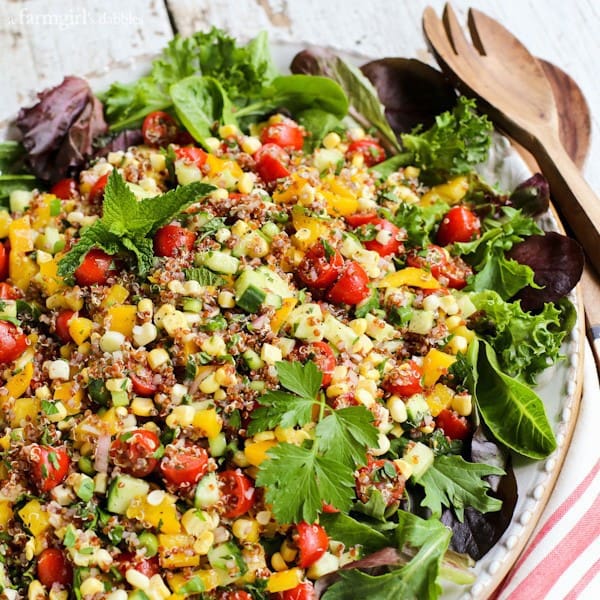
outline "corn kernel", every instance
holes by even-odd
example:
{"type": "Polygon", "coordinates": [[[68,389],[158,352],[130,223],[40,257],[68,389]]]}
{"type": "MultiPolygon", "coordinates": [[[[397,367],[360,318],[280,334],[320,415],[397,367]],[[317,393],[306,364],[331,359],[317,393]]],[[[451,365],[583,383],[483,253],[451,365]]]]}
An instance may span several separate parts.
{"type": "Polygon", "coordinates": [[[213,335],[201,343],[201,349],[208,354],[212,356],[221,356],[225,354],[227,350],[225,341],[221,336],[217,335],[213,335]]]}
{"type": "Polygon", "coordinates": [[[290,544],[286,538],[281,545],[280,549],[280,553],[284,561],[291,562],[295,560],[298,552],[296,548],[290,544]]]}
{"type": "Polygon", "coordinates": [[[268,364],[273,365],[277,362],[282,360],[283,357],[282,352],[279,348],[271,344],[265,343],[261,349],[261,358],[264,362],[268,364]]]}
{"type": "Polygon", "coordinates": [[[28,600],[42,600],[46,598],[46,594],[45,589],[39,580],[34,580],[29,583],[28,589],[28,600]]]}
{"type": "Polygon", "coordinates": [[[193,280],[184,282],[183,287],[184,293],[188,296],[197,297],[203,295],[203,287],[200,282],[193,280]]]}
{"type": "Polygon", "coordinates": [[[246,222],[242,220],[238,220],[232,225],[231,230],[232,234],[240,237],[244,234],[248,232],[250,228],[246,222]]]}
{"type": "Polygon", "coordinates": [[[184,294],[184,287],[182,282],[178,280],[173,280],[168,283],[168,290],[176,294],[184,294]]]}
{"type": "Polygon", "coordinates": [[[217,189],[213,191],[210,195],[210,196],[213,200],[220,201],[225,200],[228,198],[229,194],[226,188],[218,188],[217,189]]]}
{"type": "Polygon", "coordinates": [[[127,594],[128,593],[123,590],[115,590],[106,596],[106,600],[127,600],[128,596],[127,594]]]}
{"type": "Polygon", "coordinates": [[[127,569],[125,576],[127,582],[135,588],[144,590],[149,588],[150,584],[150,579],[144,575],[140,572],[134,569],[127,569]]]}
{"type": "Polygon", "coordinates": [[[273,440],[277,437],[274,431],[264,431],[258,433],[254,435],[253,440],[255,442],[260,442],[269,440],[273,440]]]}
{"type": "Polygon", "coordinates": [[[131,410],[134,415],[142,417],[147,417],[152,416],[155,412],[155,407],[153,402],[151,398],[136,396],[132,401],[130,405],[131,410]]]}
{"type": "Polygon", "coordinates": [[[162,321],[162,326],[169,335],[169,336],[174,337],[178,331],[183,330],[188,330],[189,328],[185,315],[180,311],[175,310],[172,314],[165,315],[162,321]]]}
{"type": "Polygon", "coordinates": [[[279,572],[287,570],[288,566],[279,552],[277,552],[272,555],[271,559],[271,563],[273,570],[279,572]]]}
{"type": "Polygon", "coordinates": [[[134,344],[138,347],[145,346],[149,344],[155,340],[158,335],[158,331],[156,326],[152,323],[148,322],[143,324],[139,326],[134,326],[132,331],[134,344]]]}
{"type": "Polygon", "coordinates": [[[137,307],[138,312],[150,316],[152,316],[154,308],[153,304],[151,300],[147,298],[143,298],[138,302],[137,307]]]}
{"type": "Polygon", "coordinates": [[[257,543],[259,539],[259,529],[257,521],[252,519],[239,518],[232,525],[232,534],[242,542],[257,543]]]}
{"type": "Polygon", "coordinates": [[[466,338],[462,336],[458,335],[454,335],[451,339],[446,346],[446,349],[453,354],[466,353],[468,349],[468,342],[466,338]]]}
{"type": "Polygon", "coordinates": [[[456,411],[460,416],[469,416],[472,411],[472,398],[470,394],[466,393],[462,393],[460,394],[456,394],[453,398],[451,404],[452,409],[456,411]]]}
{"type": "Polygon", "coordinates": [[[250,194],[254,187],[256,176],[252,173],[245,172],[239,179],[237,186],[240,193],[245,194],[250,194]]]}
{"type": "Polygon", "coordinates": [[[449,317],[445,319],[445,324],[449,331],[452,331],[461,325],[463,321],[461,317],[457,315],[454,315],[449,317]]]}
{"type": "Polygon", "coordinates": [[[358,335],[360,336],[366,333],[367,329],[367,320],[364,318],[353,319],[349,324],[350,328],[358,335]]]}
{"type": "Polygon", "coordinates": [[[82,582],[80,587],[80,591],[83,596],[89,595],[93,595],[104,592],[104,586],[102,582],[98,579],[94,577],[89,577],[82,582]]]}
{"type": "Polygon", "coordinates": [[[344,382],[339,382],[341,383],[336,383],[328,386],[326,392],[326,396],[329,398],[334,398],[346,393],[349,392],[349,387],[348,383],[344,382]]]}
{"type": "Polygon", "coordinates": [[[228,124],[220,127],[218,131],[220,137],[223,139],[230,137],[236,137],[242,134],[240,131],[235,125],[228,124]]]}
{"type": "Polygon", "coordinates": [[[425,297],[423,301],[423,308],[428,311],[435,312],[440,306],[440,297],[436,295],[430,295],[425,297]]]}
{"type": "Polygon", "coordinates": [[[330,149],[334,149],[340,144],[341,140],[340,136],[334,132],[329,132],[323,139],[322,144],[325,148],[330,149]]]}
{"type": "Polygon", "coordinates": [[[213,531],[205,531],[200,534],[194,543],[193,548],[195,552],[199,555],[206,555],[210,549],[213,545],[215,540],[215,536],[213,531]]]}
{"type": "Polygon", "coordinates": [[[199,386],[200,391],[206,394],[212,394],[216,392],[220,387],[219,383],[216,380],[215,375],[216,374],[212,373],[202,381],[199,386]]]}
{"type": "Polygon", "coordinates": [[[375,397],[371,392],[366,389],[362,388],[357,388],[355,392],[355,396],[358,401],[366,407],[369,407],[373,405],[375,401],[375,397]]]}
{"type": "Polygon", "coordinates": [[[380,456],[387,453],[390,449],[391,444],[388,436],[383,433],[379,433],[378,438],[378,447],[370,449],[370,453],[375,456],[380,456]]]}
{"type": "Polygon", "coordinates": [[[407,419],[407,413],[406,406],[403,400],[399,396],[394,395],[389,398],[387,402],[387,407],[390,413],[392,420],[398,423],[404,423],[407,419]]]}
{"type": "Polygon", "coordinates": [[[189,405],[180,405],[182,406],[177,406],[172,410],[171,414],[167,416],[166,423],[171,429],[177,426],[186,427],[191,426],[194,419],[195,411],[193,407],[189,405]]]}
{"type": "Polygon", "coordinates": [[[166,350],[162,348],[158,348],[151,350],[148,354],[148,363],[151,369],[156,370],[163,365],[169,362],[170,358],[166,350]]]}
{"type": "Polygon", "coordinates": [[[245,153],[253,155],[261,148],[262,144],[259,138],[252,136],[244,137],[241,143],[241,148],[245,153]]]}
{"type": "Polygon", "coordinates": [[[221,144],[221,140],[215,137],[210,136],[212,137],[205,138],[205,143],[211,152],[215,152],[220,148],[221,144]]]}
{"type": "Polygon", "coordinates": [[[448,315],[454,315],[459,312],[459,308],[455,298],[451,295],[447,295],[440,298],[440,308],[448,315]]]}
{"type": "Polygon", "coordinates": [[[160,574],[154,574],[150,579],[150,585],[146,593],[150,600],[165,600],[171,596],[171,592],[164,582],[160,574]]]}
{"type": "Polygon", "coordinates": [[[68,380],[70,375],[69,363],[64,360],[56,360],[52,361],[48,361],[48,377],[53,380],[59,379],[64,380],[68,380]]]}
{"type": "Polygon", "coordinates": [[[125,337],[122,333],[115,331],[108,331],[100,338],[100,347],[103,352],[112,353],[121,350],[123,345],[125,342],[125,337]]]}
{"type": "Polygon", "coordinates": [[[225,308],[232,308],[236,306],[235,298],[234,294],[226,290],[219,292],[217,300],[220,307],[225,308]]]}

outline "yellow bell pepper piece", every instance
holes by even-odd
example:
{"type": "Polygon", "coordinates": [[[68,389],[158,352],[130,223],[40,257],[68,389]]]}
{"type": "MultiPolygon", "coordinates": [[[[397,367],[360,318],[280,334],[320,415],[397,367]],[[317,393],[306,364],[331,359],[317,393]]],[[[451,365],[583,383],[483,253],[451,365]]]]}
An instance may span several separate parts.
{"type": "Polygon", "coordinates": [[[38,536],[46,531],[50,526],[48,514],[42,507],[39,501],[34,499],[30,501],[21,508],[18,513],[24,524],[34,536],[38,536]]]}
{"type": "Polygon", "coordinates": [[[281,307],[277,309],[271,319],[270,324],[271,329],[275,334],[278,333],[281,328],[287,319],[298,302],[297,298],[292,297],[283,299],[281,307]]]}
{"type": "Polygon", "coordinates": [[[104,308],[108,308],[116,304],[123,304],[128,297],[129,293],[127,289],[123,286],[119,284],[114,284],[110,289],[104,299],[102,300],[101,305],[104,308]]]}
{"type": "Polygon", "coordinates": [[[19,398],[15,401],[12,413],[11,424],[12,427],[20,427],[27,422],[37,423],[39,412],[40,414],[41,404],[40,400],[36,398],[25,397],[23,398],[19,398]]]}
{"type": "Polygon", "coordinates": [[[39,203],[33,212],[33,219],[31,225],[33,229],[40,230],[49,225],[51,218],[51,202],[56,199],[56,195],[45,193],[43,196],[43,200],[39,203]]]}
{"type": "Polygon", "coordinates": [[[208,438],[213,438],[221,432],[222,427],[222,423],[221,419],[214,408],[209,408],[207,409],[201,409],[196,411],[193,421],[193,426],[197,429],[201,430],[204,435],[208,438]]]}
{"type": "Polygon", "coordinates": [[[12,222],[12,218],[10,213],[8,210],[0,209],[0,239],[8,237],[9,233],[9,227],[12,222]]]}
{"type": "Polygon", "coordinates": [[[454,395],[454,391],[449,387],[439,383],[438,382],[426,396],[426,401],[433,417],[437,417],[442,410],[446,409],[451,405],[454,395]]]}
{"type": "Polygon", "coordinates": [[[247,461],[254,466],[260,466],[261,463],[269,458],[267,454],[268,450],[278,444],[276,440],[264,440],[257,442],[252,442],[246,445],[244,452],[247,461]]]}
{"type": "Polygon", "coordinates": [[[39,264],[39,273],[36,279],[40,284],[45,295],[49,296],[58,292],[65,286],[63,278],[58,275],[58,261],[56,258],[39,264]]]}
{"type": "Polygon", "coordinates": [[[274,573],[270,576],[267,582],[267,590],[271,593],[281,592],[295,588],[300,584],[302,576],[302,571],[297,568],[294,568],[274,573]]]}
{"type": "Polygon", "coordinates": [[[159,558],[162,569],[175,569],[198,566],[200,562],[200,556],[193,551],[193,547],[195,540],[193,536],[182,534],[159,534],[159,558]]]}
{"type": "Polygon", "coordinates": [[[131,337],[133,328],[135,325],[136,320],[137,308],[135,305],[113,305],[108,310],[108,316],[110,321],[109,330],[116,331],[121,333],[127,337],[131,337]]]}
{"type": "Polygon", "coordinates": [[[294,172],[285,183],[276,189],[273,193],[273,202],[287,204],[293,203],[296,204],[303,204],[303,198],[305,204],[310,197],[310,201],[314,200],[314,190],[309,187],[310,185],[307,179],[310,175],[310,173],[294,172]]]}
{"type": "Polygon", "coordinates": [[[8,500],[0,500],[0,530],[5,530],[7,527],[13,516],[13,512],[11,502],[8,500]]]}
{"type": "Polygon", "coordinates": [[[21,290],[25,292],[28,288],[32,279],[38,272],[39,268],[35,261],[31,257],[21,253],[15,252],[11,249],[9,260],[9,276],[13,284],[21,290]]]}
{"type": "Polygon", "coordinates": [[[426,193],[422,197],[420,201],[420,205],[427,206],[433,204],[440,200],[444,201],[451,205],[460,202],[464,197],[469,189],[469,182],[467,176],[459,176],[445,183],[433,187],[426,193]]]}
{"type": "Polygon", "coordinates": [[[441,376],[446,374],[450,366],[456,361],[456,357],[436,349],[431,349],[423,359],[423,383],[425,388],[428,388],[432,386],[438,381],[441,376]]]}
{"type": "Polygon", "coordinates": [[[326,221],[317,217],[306,215],[304,211],[301,207],[295,207],[292,211],[292,223],[296,231],[291,240],[294,246],[299,249],[306,251],[320,239],[327,237],[329,231],[329,227],[326,221]]]}
{"type": "Polygon", "coordinates": [[[91,335],[93,328],[93,322],[89,319],[82,317],[76,317],[71,319],[68,325],[69,332],[74,342],[78,345],[83,344],[91,335]]]}
{"type": "Polygon", "coordinates": [[[34,232],[31,228],[30,221],[28,216],[25,216],[13,221],[9,226],[9,238],[11,246],[11,253],[14,252],[18,254],[21,254],[33,251],[34,247],[34,232]]]}
{"type": "Polygon", "coordinates": [[[81,406],[83,398],[83,390],[72,381],[57,384],[54,391],[53,399],[61,401],[65,406],[68,415],[78,414],[81,410],[81,406]]]}
{"type": "Polygon", "coordinates": [[[243,173],[243,171],[239,165],[233,161],[220,158],[208,153],[206,163],[208,166],[208,175],[213,178],[215,178],[220,187],[231,188],[233,183],[239,179],[243,173]]]}
{"type": "Polygon", "coordinates": [[[8,392],[8,397],[19,398],[23,395],[28,388],[33,376],[34,369],[32,363],[28,362],[21,371],[11,377],[7,382],[5,386],[8,392]]]}
{"type": "Polygon", "coordinates": [[[214,569],[200,569],[199,570],[195,570],[186,575],[178,573],[171,575],[167,575],[168,585],[174,594],[171,598],[171,600],[184,598],[195,593],[196,592],[179,592],[179,590],[192,580],[198,578],[202,583],[204,591],[209,591],[215,588],[219,585],[218,575],[214,569]]]}
{"type": "Polygon", "coordinates": [[[328,214],[335,217],[352,215],[358,211],[359,205],[357,198],[350,194],[342,194],[331,191],[332,190],[322,189],[321,193],[326,201],[326,209],[328,214]]]}
{"type": "Polygon", "coordinates": [[[387,275],[377,283],[377,287],[381,287],[385,288],[390,287],[396,288],[405,285],[413,287],[417,287],[423,289],[440,289],[442,286],[439,281],[432,276],[428,271],[414,267],[407,267],[399,271],[391,273],[387,275]]]}
{"type": "Polygon", "coordinates": [[[180,519],[175,504],[176,498],[170,494],[165,494],[161,502],[157,505],[150,504],[147,500],[147,498],[142,496],[134,498],[127,509],[126,514],[128,518],[134,518],[143,522],[150,526],[158,528],[163,534],[179,534],[181,530],[180,519]]]}

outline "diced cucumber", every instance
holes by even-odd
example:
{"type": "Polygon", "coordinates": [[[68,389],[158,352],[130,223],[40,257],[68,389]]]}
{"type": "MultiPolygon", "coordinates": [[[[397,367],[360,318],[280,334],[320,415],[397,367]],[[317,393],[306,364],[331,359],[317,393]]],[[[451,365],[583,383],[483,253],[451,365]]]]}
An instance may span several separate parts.
{"type": "Polygon", "coordinates": [[[33,192],[25,190],[13,190],[9,196],[9,204],[11,212],[16,213],[20,213],[25,211],[29,206],[33,198],[33,192]]]}
{"type": "Polygon", "coordinates": [[[251,284],[246,287],[242,293],[236,296],[236,305],[248,312],[253,313],[258,312],[263,303],[266,299],[267,295],[265,291],[253,284],[251,284]]]}
{"type": "Polygon", "coordinates": [[[238,271],[240,262],[239,259],[232,255],[221,251],[210,251],[200,254],[197,260],[204,266],[218,273],[234,275],[238,271]]]}
{"type": "Polygon", "coordinates": [[[220,581],[221,586],[233,581],[246,573],[248,569],[240,550],[233,542],[226,542],[210,548],[207,555],[210,566],[219,571],[220,579],[223,575],[226,582],[220,581]]]}
{"type": "Polygon", "coordinates": [[[408,331],[414,333],[424,335],[428,335],[434,326],[435,317],[433,312],[426,310],[419,310],[415,309],[408,325],[408,331]]]}
{"type": "Polygon", "coordinates": [[[403,454],[403,458],[412,468],[412,477],[417,480],[431,467],[434,461],[434,452],[427,446],[419,441],[414,443],[409,443],[403,454]]]}
{"type": "Polygon", "coordinates": [[[340,247],[340,253],[346,258],[353,258],[357,253],[364,249],[363,248],[359,240],[352,234],[344,233],[342,243],[340,247]]]}
{"type": "Polygon", "coordinates": [[[257,312],[262,304],[276,308],[281,306],[282,298],[293,296],[287,283],[278,275],[273,271],[267,267],[260,267],[256,269],[246,268],[237,279],[234,286],[237,305],[249,312],[257,312]],[[250,296],[245,294],[250,289],[250,296]],[[264,294],[264,298],[260,297],[264,294]]]}
{"type": "Polygon", "coordinates": [[[407,419],[410,423],[416,426],[422,422],[424,418],[431,415],[430,409],[423,394],[415,394],[409,398],[406,403],[407,419]]]}
{"type": "Polygon", "coordinates": [[[86,475],[80,475],[79,478],[74,487],[75,494],[82,500],[87,503],[93,497],[94,491],[94,482],[92,478],[86,475]]]}
{"type": "Polygon", "coordinates": [[[197,508],[202,509],[210,507],[216,504],[220,498],[219,484],[215,472],[205,475],[198,483],[195,491],[194,502],[194,506],[197,508]]]}
{"type": "Polygon", "coordinates": [[[313,342],[322,340],[324,327],[321,307],[315,303],[309,303],[294,308],[288,317],[287,324],[293,337],[310,342],[313,342]]]}
{"type": "Polygon", "coordinates": [[[14,300],[0,300],[0,320],[8,320],[17,318],[17,302],[14,300]]]}
{"type": "Polygon", "coordinates": [[[258,353],[251,349],[246,349],[242,355],[248,367],[253,370],[258,370],[264,366],[264,362],[261,358],[258,353]]]}
{"type": "Polygon", "coordinates": [[[199,313],[202,311],[202,303],[199,299],[195,298],[186,298],[183,300],[182,307],[184,312],[199,313]]]}
{"type": "Polygon", "coordinates": [[[127,390],[118,390],[110,392],[112,401],[112,405],[116,407],[121,406],[128,406],[130,402],[127,390]]]}
{"type": "Polygon", "coordinates": [[[395,328],[385,321],[377,317],[371,313],[367,313],[365,317],[367,324],[366,334],[370,337],[378,341],[386,341],[392,339],[395,334],[395,328]]]}
{"type": "Polygon", "coordinates": [[[221,432],[215,436],[208,439],[210,454],[213,458],[222,457],[226,450],[227,446],[227,440],[225,434],[221,432]]]}
{"type": "Polygon", "coordinates": [[[324,319],[323,337],[334,345],[337,350],[341,351],[345,350],[350,351],[358,339],[359,336],[349,327],[338,320],[330,314],[327,314],[324,319]]]}
{"type": "Polygon", "coordinates": [[[199,168],[195,165],[186,164],[181,160],[177,160],[175,163],[175,172],[178,183],[182,185],[186,185],[190,183],[203,180],[203,175],[199,168]]]}
{"type": "Polygon", "coordinates": [[[90,397],[94,402],[102,406],[107,406],[111,398],[111,394],[106,387],[104,379],[95,378],[91,378],[88,383],[87,390],[90,397]]]}
{"type": "Polygon", "coordinates": [[[316,168],[321,172],[330,169],[335,169],[340,162],[345,158],[341,151],[334,149],[320,148],[315,151],[313,163],[316,168]]]}
{"type": "Polygon", "coordinates": [[[116,477],[111,483],[108,490],[108,498],[107,507],[108,511],[117,514],[125,514],[132,500],[137,497],[147,495],[149,491],[150,487],[146,481],[124,474],[116,477]]]}
{"type": "Polygon", "coordinates": [[[238,257],[246,256],[249,252],[250,247],[264,246],[264,242],[269,242],[266,236],[259,231],[253,231],[246,232],[232,249],[233,256],[238,257]]]}
{"type": "Polygon", "coordinates": [[[453,291],[452,293],[456,300],[462,317],[466,319],[477,311],[477,309],[473,303],[469,295],[465,292],[453,291]]]}
{"type": "Polygon", "coordinates": [[[151,600],[148,596],[144,591],[140,589],[135,589],[137,590],[130,591],[127,595],[127,599],[130,600],[151,600]]]}

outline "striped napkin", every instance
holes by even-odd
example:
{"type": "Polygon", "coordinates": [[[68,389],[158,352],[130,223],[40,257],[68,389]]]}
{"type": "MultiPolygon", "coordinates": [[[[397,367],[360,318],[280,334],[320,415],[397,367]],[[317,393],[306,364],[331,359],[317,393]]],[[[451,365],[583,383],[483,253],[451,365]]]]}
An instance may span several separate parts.
{"type": "Polygon", "coordinates": [[[600,600],[600,390],[597,373],[590,347],[586,342],[584,364],[584,387],[580,413],[571,444],[555,488],[528,545],[512,570],[493,597],[498,600],[600,600]]]}

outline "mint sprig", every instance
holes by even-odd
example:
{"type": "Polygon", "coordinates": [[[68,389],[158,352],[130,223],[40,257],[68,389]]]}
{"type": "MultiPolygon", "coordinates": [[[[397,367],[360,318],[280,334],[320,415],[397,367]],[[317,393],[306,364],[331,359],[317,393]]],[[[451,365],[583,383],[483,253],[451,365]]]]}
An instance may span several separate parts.
{"type": "Polygon", "coordinates": [[[168,223],[187,207],[215,189],[213,185],[197,182],[182,186],[154,197],[138,200],[117,170],[113,170],[107,182],[104,193],[103,216],[83,231],[79,240],[60,262],[58,268],[58,274],[67,280],[71,278],[87,253],[93,248],[99,248],[111,256],[122,253],[130,256],[135,261],[139,276],[144,277],[153,265],[154,257],[152,236],[159,228],[168,223]]]}

